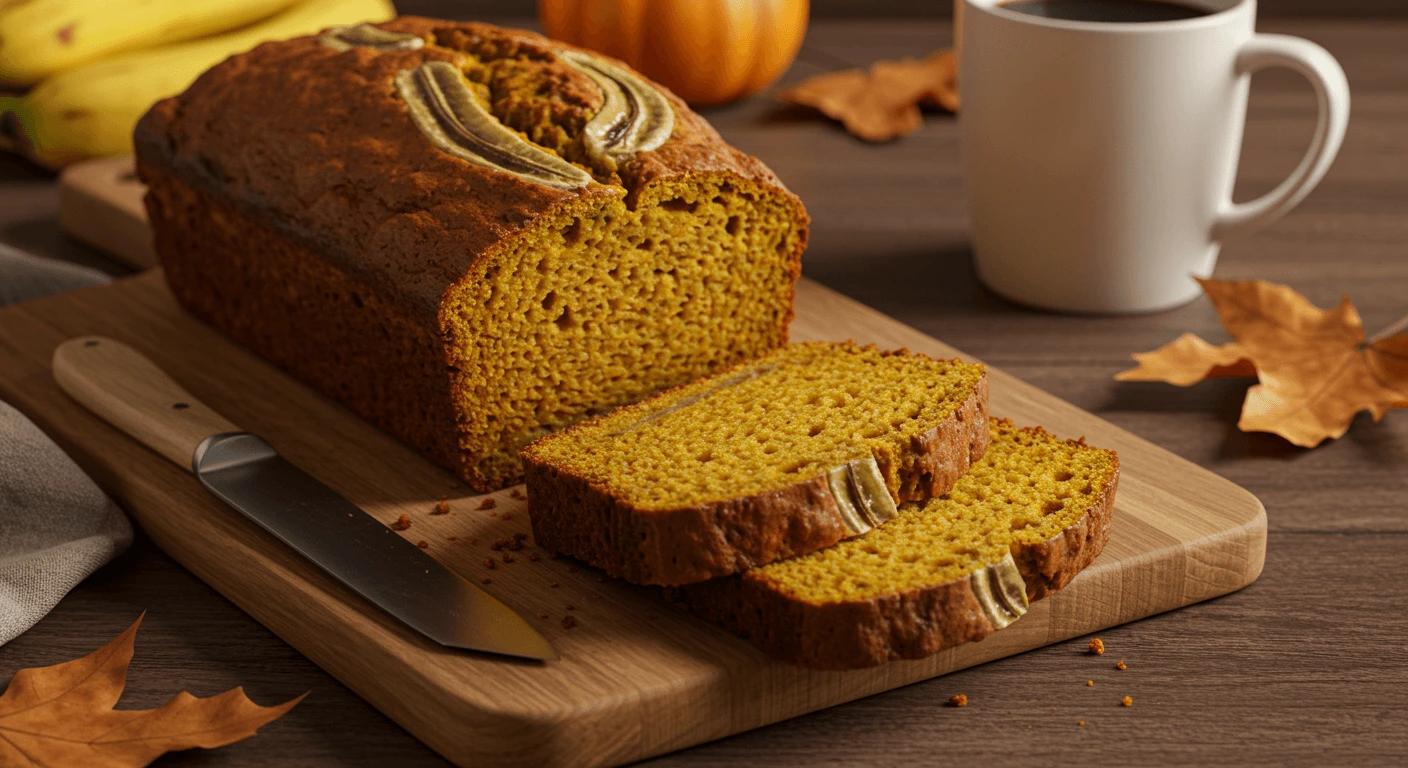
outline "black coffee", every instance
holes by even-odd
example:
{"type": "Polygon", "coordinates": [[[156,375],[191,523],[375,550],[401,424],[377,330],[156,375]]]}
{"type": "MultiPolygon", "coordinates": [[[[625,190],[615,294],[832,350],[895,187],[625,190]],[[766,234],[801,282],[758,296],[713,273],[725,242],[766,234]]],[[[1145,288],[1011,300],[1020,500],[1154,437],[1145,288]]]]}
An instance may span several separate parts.
{"type": "Polygon", "coordinates": [[[1187,19],[1210,15],[1212,11],[1180,3],[1163,0],[1010,0],[1000,3],[1000,8],[1042,17],[1067,20],[1126,23],[1133,22],[1154,22],[1187,19]]]}

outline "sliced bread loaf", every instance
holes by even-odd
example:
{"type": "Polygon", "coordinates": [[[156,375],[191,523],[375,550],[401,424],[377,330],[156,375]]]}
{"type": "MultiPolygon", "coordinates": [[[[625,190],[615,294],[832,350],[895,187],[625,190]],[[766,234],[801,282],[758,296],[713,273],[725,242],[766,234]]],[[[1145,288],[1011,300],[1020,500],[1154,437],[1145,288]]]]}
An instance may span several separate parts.
{"type": "Polygon", "coordinates": [[[693,611],[741,635],[772,656],[803,667],[838,670],[866,667],[892,660],[922,658],[948,647],[980,639],[1023,616],[1029,603],[1065,586],[1101,552],[1109,536],[1119,469],[1115,452],[1086,446],[1083,441],[1061,441],[1040,429],[1018,429],[1006,420],[993,420],[990,447],[948,494],[924,503],[908,504],[887,525],[820,551],[750,570],[744,574],[674,590],[672,594],[693,611]]]}
{"type": "Polygon", "coordinates": [[[946,492],[983,452],[988,442],[986,373],[981,365],[835,342],[790,345],[760,358],[539,440],[523,452],[534,537],[539,545],[583,560],[612,574],[642,584],[676,585],[702,581],[822,548],[886,522],[900,502],[930,498],[946,492]]]}

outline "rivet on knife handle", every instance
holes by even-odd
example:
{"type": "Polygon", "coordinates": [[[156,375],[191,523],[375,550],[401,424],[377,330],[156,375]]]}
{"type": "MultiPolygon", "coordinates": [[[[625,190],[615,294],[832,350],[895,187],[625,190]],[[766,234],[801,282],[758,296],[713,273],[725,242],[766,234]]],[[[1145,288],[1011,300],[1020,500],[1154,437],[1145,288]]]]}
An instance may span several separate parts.
{"type": "Polygon", "coordinates": [[[238,427],[196,399],[145,356],[128,345],[105,337],[90,336],[71,339],[58,346],[52,358],[53,376],[64,391],[94,413],[188,471],[195,449],[206,438],[215,434],[241,431],[238,427]]]}

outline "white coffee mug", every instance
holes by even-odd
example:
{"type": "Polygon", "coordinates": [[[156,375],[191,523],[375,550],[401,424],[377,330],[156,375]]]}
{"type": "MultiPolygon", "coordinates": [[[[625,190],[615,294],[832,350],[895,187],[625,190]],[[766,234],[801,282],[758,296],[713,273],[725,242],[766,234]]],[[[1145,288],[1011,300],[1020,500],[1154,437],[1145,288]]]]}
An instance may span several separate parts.
{"type": "Polygon", "coordinates": [[[1192,277],[1211,275],[1223,237],[1267,224],[1298,204],[1323,177],[1342,143],[1349,115],[1349,89],[1341,67],[1325,49],[1301,38],[1254,33],[1255,0],[1186,0],[1211,14],[1174,21],[1123,23],[1060,20],[1004,9],[998,0],[966,0],[960,68],[963,105],[960,117],[965,176],[970,196],[975,263],[981,280],[998,294],[1027,305],[1072,312],[1144,312],[1173,307],[1197,297],[1200,289],[1192,277]],[[1272,66],[1289,67],[1310,79],[1319,101],[1318,125],[1310,149],[1289,178],[1263,197],[1243,204],[1231,200],[1244,123],[1250,72],[1272,66]]]}

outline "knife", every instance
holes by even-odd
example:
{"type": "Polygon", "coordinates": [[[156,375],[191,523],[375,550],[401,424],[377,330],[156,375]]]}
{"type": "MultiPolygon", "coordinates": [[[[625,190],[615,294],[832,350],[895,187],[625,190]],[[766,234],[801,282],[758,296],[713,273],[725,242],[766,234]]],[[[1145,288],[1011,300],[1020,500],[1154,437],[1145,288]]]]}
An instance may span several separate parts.
{"type": "Polygon", "coordinates": [[[527,659],[548,660],[559,658],[549,643],[515,611],[442,566],[438,561],[279,455],[263,439],[242,430],[193,397],[144,355],[122,343],[99,335],[70,339],[57,347],[52,358],[53,374],[61,389],[99,417],[191,472],[210,492],[368,600],[441,645],[527,659]]]}

